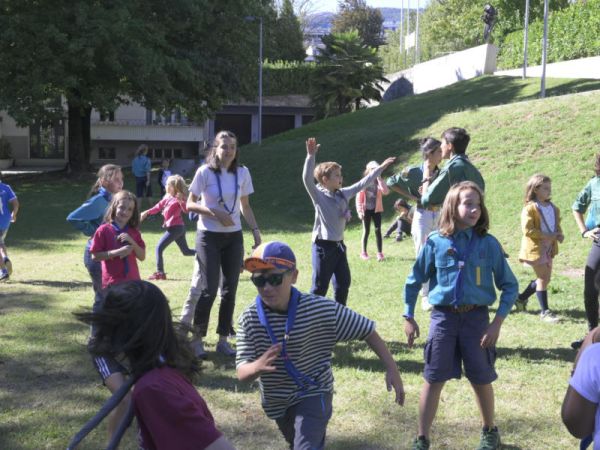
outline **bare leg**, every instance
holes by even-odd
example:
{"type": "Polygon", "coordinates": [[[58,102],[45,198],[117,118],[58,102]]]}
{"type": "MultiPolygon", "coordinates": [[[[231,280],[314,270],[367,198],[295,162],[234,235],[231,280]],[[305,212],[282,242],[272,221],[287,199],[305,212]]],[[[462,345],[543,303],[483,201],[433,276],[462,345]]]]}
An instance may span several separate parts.
{"type": "Polygon", "coordinates": [[[477,403],[481,414],[483,425],[485,427],[494,428],[494,412],[495,408],[494,401],[494,394],[493,387],[491,383],[488,384],[478,385],[471,383],[476,396],[477,403]]]}
{"type": "MultiPolygon", "coordinates": [[[[130,400],[130,394],[127,394],[115,409],[108,415],[108,440],[110,441],[127,412],[130,400]]],[[[125,381],[124,374],[117,372],[108,377],[105,381],[105,383],[109,390],[113,393],[117,391],[125,381]]]]}
{"type": "Polygon", "coordinates": [[[430,430],[438,408],[441,391],[445,383],[430,383],[426,381],[422,388],[419,403],[418,436],[424,436],[429,439],[430,430]]]}

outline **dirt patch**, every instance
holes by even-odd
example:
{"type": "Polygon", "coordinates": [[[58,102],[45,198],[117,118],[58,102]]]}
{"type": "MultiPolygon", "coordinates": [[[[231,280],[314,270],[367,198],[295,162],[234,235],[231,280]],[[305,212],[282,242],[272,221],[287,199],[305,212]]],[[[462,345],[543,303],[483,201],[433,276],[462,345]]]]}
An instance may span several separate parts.
{"type": "Polygon", "coordinates": [[[560,272],[560,274],[574,279],[583,278],[584,276],[584,269],[576,268],[568,268],[560,272]]]}

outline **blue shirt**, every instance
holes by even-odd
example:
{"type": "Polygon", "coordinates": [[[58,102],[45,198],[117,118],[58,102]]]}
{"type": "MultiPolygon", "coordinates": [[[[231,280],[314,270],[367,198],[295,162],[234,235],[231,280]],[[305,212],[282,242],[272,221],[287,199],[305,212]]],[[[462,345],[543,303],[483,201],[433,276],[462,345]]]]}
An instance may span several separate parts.
{"type": "Polygon", "coordinates": [[[595,176],[588,182],[584,188],[578,195],[572,206],[572,210],[577,211],[582,214],[588,213],[584,223],[588,229],[592,229],[600,225],[600,176],[595,176]]]}
{"type": "Polygon", "coordinates": [[[147,176],[147,173],[151,171],[151,161],[147,156],[141,155],[134,158],[132,162],[132,171],[135,177],[141,178],[147,176]]]}
{"type": "MultiPolygon", "coordinates": [[[[495,286],[501,291],[500,302],[497,313],[500,317],[506,317],[517,299],[518,291],[518,283],[504,256],[502,248],[496,238],[488,234],[482,237],[477,236],[473,249],[466,260],[464,268],[464,294],[458,304],[491,305],[496,299],[495,286]]],[[[414,317],[415,304],[422,284],[429,280],[429,302],[433,305],[450,305],[454,297],[454,287],[458,272],[458,256],[452,248],[452,239],[441,235],[437,231],[430,234],[419,254],[411,272],[407,278],[404,291],[405,299],[405,316],[414,317]]],[[[464,253],[474,231],[470,228],[453,234],[455,245],[460,254],[464,253]]]]}
{"type": "Polygon", "coordinates": [[[0,182],[0,230],[5,230],[9,228],[11,220],[12,211],[10,207],[10,202],[14,199],[16,199],[16,196],[9,185],[0,182]]]}
{"type": "Polygon", "coordinates": [[[101,187],[98,193],[90,198],[78,208],[69,214],[66,219],[73,226],[87,236],[93,236],[98,227],[103,223],[103,218],[112,196],[107,190],[101,187]]]}

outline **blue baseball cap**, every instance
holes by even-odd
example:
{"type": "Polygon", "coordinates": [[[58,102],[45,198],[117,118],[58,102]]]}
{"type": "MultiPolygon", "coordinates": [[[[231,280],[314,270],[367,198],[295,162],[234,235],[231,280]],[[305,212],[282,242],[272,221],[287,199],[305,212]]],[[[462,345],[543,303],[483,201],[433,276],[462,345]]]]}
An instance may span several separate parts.
{"type": "Polygon", "coordinates": [[[260,245],[252,252],[251,256],[244,261],[244,268],[251,272],[276,269],[284,269],[291,270],[296,268],[296,259],[294,253],[288,245],[282,242],[276,241],[271,241],[260,245]]]}

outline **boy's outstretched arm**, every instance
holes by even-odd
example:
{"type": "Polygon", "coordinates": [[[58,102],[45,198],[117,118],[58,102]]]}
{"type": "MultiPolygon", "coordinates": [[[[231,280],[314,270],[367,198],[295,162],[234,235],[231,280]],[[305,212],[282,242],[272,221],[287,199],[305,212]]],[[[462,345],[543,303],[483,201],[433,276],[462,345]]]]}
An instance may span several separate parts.
{"type": "Polygon", "coordinates": [[[396,396],[395,400],[397,404],[404,405],[405,394],[402,381],[396,363],[386,345],[376,331],[374,331],[364,340],[384,364],[386,368],[386,383],[388,391],[394,389],[396,396]]]}
{"type": "Polygon", "coordinates": [[[258,378],[262,374],[268,372],[274,372],[276,369],[274,362],[279,356],[281,352],[281,344],[279,343],[273,345],[258,358],[254,361],[242,364],[237,369],[237,376],[240,381],[252,381],[258,378]]]}

